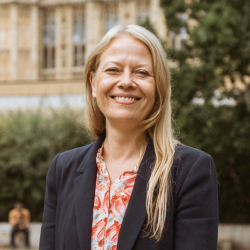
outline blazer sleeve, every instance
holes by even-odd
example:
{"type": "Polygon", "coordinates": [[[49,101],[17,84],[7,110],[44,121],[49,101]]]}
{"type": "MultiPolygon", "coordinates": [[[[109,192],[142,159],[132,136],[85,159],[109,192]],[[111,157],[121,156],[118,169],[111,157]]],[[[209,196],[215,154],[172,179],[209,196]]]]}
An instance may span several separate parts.
{"type": "Polygon", "coordinates": [[[56,218],[57,196],[56,174],[56,165],[59,154],[54,158],[54,159],[51,164],[46,177],[46,190],[45,195],[44,206],[43,221],[41,231],[39,247],[39,250],[54,250],[56,249],[55,242],[55,230],[56,218]]]}
{"type": "MultiPolygon", "coordinates": [[[[176,209],[174,237],[174,250],[217,250],[218,220],[218,198],[217,181],[215,165],[212,157],[204,153],[202,153],[189,168],[191,161],[185,166],[190,170],[183,176],[185,176],[183,180],[181,180],[181,185],[176,187],[176,209]]],[[[180,179],[183,178],[180,174],[180,179]]]]}

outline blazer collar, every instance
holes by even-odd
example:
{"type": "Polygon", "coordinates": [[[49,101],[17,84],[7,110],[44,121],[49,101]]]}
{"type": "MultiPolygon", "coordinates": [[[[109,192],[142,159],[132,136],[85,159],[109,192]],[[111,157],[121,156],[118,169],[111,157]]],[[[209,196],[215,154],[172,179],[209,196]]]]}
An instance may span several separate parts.
{"type": "Polygon", "coordinates": [[[89,150],[87,154],[85,156],[83,160],[77,170],[77,172],[82,173],[87,169],[93,167],[92,163],[95,162],[94,164],[96,165],[96,157],[98,149],[101,147],[106,135],[106,131],[104,130],[95,142],[91,145],[89,150]]]}
{"type": "Polygon", "coordinates": [[[152,139],[150,139],[145,153],[139,168],[134,186],[129,202],[119,233],[117,250],[131,250],[144,224],[147,217],[146,204],[147,186],[155,159],[155,154],[154,147],[152,139]]]}
{"type": "MultiPolygon", "coordinates": [[[[82,250],[87,249],[91,249],[91,240],[92,226],[93,208],[94,200],[97,169],[96,164],[96,155],[98,150],[101,146],[105,138],[105,130],[100,136],[96,142],[94,142],[77,170],[78,173],[83,173],[75,179],[75,210],[77,221],[77,229],[80,242],[80,246],[82,250]]],[[[146,151],[139,168],[134,186],[126,212],[119,233],[117,250],[131,250],[136,240],[147,217],[146,206],[146,199],[147,185],[152,169],[151,167],[155,160],[155,154],[153,142],[150,138],[146,151]]]]}
{"type": "Polygon", "coordinates": [[[75,179],[74,184],[74,190],[75,212],[77,220],[77,228],[80,245],[81,249],[83,250],[87,249],[91,249],[91,239],[92,225],[93,209],[95,192],[96,176],[97,172],[96,161],[96,157],[98,149],[100,148],[105,138],[105,130],[100,136],[97,141],[94,142],[78,168],[77,172],[82,174],[75,179]]]}

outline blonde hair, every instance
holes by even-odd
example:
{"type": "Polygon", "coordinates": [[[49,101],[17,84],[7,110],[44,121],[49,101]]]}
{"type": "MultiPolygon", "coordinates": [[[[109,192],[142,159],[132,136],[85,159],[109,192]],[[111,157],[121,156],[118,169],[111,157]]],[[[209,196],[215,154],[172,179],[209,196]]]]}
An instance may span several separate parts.
{"type": "Polygon", "coordinates": [[[148,184],[146,205],[148,217],[147,225],[150,230],[150,237],[155,238],[158,242],[162,235],[166,218],[167,206],[170,194],[171,168],[175,151],[175,146],[177,142],[174,138],[172,130],[171,119],[171,96],[170,75],[165,52],[156,36],[146,29],[136,25],[128,25],[124,26],[120,25],[112,28],[103,38],[90,55],[86,63],[85,70],[85,94],[87,103],[86,114],[89,128],[96,139],[102,133],[105,128],[105,118],[98,106],[95,98],[92,97],[91,85],[89,79],[91,72],[95,72],[99,65],[100,57],[114,39],[125,35],[129,35],[145,44],[149,49],[152,56],[156,87],[156,96],[154,105],[146,120],[144,120],[142,125],[143,129],[153,140],[156,158],[152,172],[148,184]]]}

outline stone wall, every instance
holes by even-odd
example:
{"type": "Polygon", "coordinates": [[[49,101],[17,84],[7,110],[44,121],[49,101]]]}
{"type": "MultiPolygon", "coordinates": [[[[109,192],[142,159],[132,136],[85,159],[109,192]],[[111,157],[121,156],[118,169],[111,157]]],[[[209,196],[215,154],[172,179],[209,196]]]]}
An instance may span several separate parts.
{"type": "MultiPolygon", "coordinates": [[[[219,249],[224,250],[229,250],[233,249],[242,250],[250,250],[250,225],[240,225],[224,224],[220,224],[219,229],[218,245],[219,249]]],[[[8,223],[0,223],[0,247],[8,247],[10,242],[10,232],[11,228],[8,223]]],[[[37,248],[39,244],[40,233],[41,227],[41,223],[30,223],[30,242],[32,247],[37,248]]],[[[22,239],[17,239],[17,243],[22,244],[22,239]]]]}
{"type": "Polygon", "coordinates": [[[220,224],[219,229],[218,245],[220,249],[225,250],[235,249],[239,249],[250,250],[250,225],[244,225],[224,224],[220,224]]]}
{"type": "MultiPolygon", "coordinates": [[[[8,224],[10,223],[0,223],[0,247],[9,247],[10,243],[10,236],[11,226],[8,224]]],[[[36,248],[38,247],[39,243],[40,234],[41,228],[41,223],[31,223],[29,229],[30,227],[30,243],[31,247],[36,248]]],[[[16,243],[18,247],[22,247],[24,243],[24,240],[22,234],[19,234],[15,239],[15,243],[16,243]]]]}
{"type": "Polygon", "coordinates": [[[166,38],[166,28],[164,15],[158,0],[133,0],[129,1],[123,0],[102,0],[98,1],[84,0],[20,0],[10,1],[4,0],[0,0],[0,82],[19,81],[30,80],[28,81],[72,79],[81,79],[84,67],[84,63],[75,63],[79,57],[84,57],[80,61],[85,61],[90,53],[111,26],[118,24],[137,24],[141,8],[146,16],[144,18],[149,17],[162,40],[166,38]],[[79,11],[82,12],[82,20],[76,26],[74,17],[77,16],[79,11]],[[78,27],[78,38],[74,37],[75,27],[78,27]],[[86,35],[86,39],[80,36],[82,32],[86,35]],[[114,24],[114,12],[117,19],[114,24]]]}
{"type": "Polygon", "coordinates": [[[46,96],[51,95],[55,95],[78,94],[83,94],[84,92],[83,80],[70,80],[68,81],[42,81],[36,82],[32,81],[22,82],[15,82],[1,83],[0,81],[0,97],[3,96],[21,96],[40,95],[44,95],[46,96]]]}

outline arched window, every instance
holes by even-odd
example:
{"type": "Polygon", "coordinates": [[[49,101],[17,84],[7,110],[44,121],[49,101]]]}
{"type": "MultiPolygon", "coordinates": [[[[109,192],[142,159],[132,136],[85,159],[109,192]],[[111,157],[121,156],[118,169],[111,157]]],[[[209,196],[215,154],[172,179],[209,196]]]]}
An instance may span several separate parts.
{"type": "Polygon", "coordinates": [[[76,67],[80,67],[84,66],[85,62],[85,56],[86,36],[86,22],[84,13],[84,9],[76,9],[74,10],[73,29],[73,41],[74,61],[74,66],[76,67]]]}
{"type": "Polygon", "coordinates": [[[150,13],[149,1],[138,1],[137,6],[137,23],[140,25],[147,21],[148,19],[149,21],[150,13]]]}
{"type": "Polygon", "coordinates": [[[45,10],[43,13],[43,68],[55,68],[55,53],[56,35],[55,18],[55,14],[54,10],[45,10]]]}
{"type": "Polygon", "coordinates": [[[117,6],[113,4],[109,4],[107,7],[106,14],[106,32],[113,27],[119,24],[118,12],[118,8],[117,6]]]}

